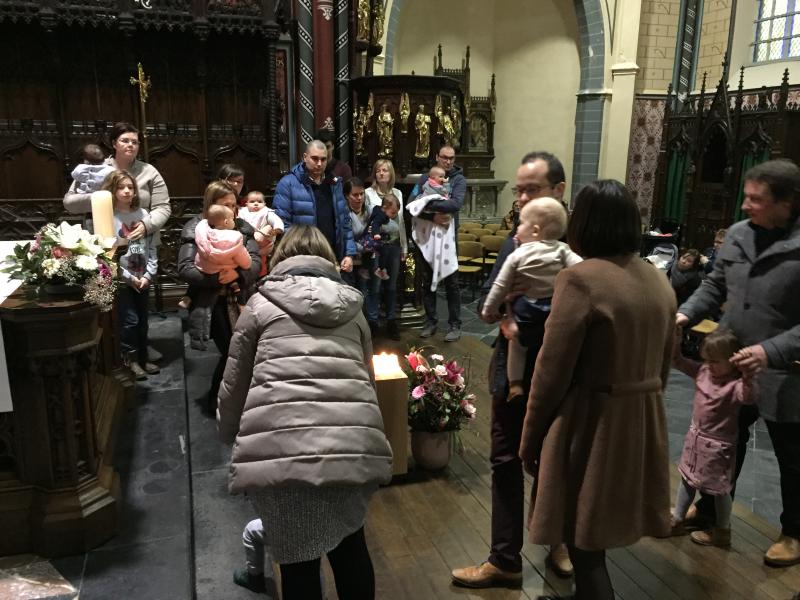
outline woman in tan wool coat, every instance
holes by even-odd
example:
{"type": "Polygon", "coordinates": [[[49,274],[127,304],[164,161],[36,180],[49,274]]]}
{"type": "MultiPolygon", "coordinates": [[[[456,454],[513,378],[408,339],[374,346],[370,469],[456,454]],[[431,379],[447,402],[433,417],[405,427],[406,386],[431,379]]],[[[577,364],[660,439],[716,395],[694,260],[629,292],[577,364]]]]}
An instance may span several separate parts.
{"type": "Polygon", "coordinates": [[[222,442],[233,443],[229,489],[233,493],[246,492],[261,519],[270,556],[280,565],[283,600],[321,600],[320,557],[326,553],[332,568],[339,597],[355,600],[374,599],[374,572],[363,533],[368,501],[379,485],[391,479],[391,450],[386,438],[371,375],[371,333],[362,312],[362,293],[344,283],[337,272],[334,253],[324,236],[315,226],[295,225],[288,230],[274,253],[269,277],[240,314],[231,343],[220,392],[217,419],[222,442]]]}
{"type": "Polygon", "coordinates": [[[543,344],[536,363],[519,454],[527,470],[535,476],[528,526],[532,542],[540,544],[566,543],[575,569],[575,600],[613,600],[614,594],[605,563],[605,549],[632,544],[644,535],[659,536],[669,533],[669,503],[668,440],[662,393],[669,373],[676,304],[674,294],[664,275],[639,258],[640,220],[638,208],[622,184],[610,179],[589,184],[578,193],[568,229],[568,244],[586,260],[558,274],[543,344]]]}

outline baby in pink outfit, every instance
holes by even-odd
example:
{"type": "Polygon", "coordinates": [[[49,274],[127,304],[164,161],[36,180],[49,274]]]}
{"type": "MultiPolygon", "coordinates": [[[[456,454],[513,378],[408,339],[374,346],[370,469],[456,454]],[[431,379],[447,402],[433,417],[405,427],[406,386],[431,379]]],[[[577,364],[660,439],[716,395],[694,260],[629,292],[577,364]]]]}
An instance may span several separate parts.
{"type": "MultiPolygon", "coordinates": [[[[195,242],[197,249],[195,257],[195,264],[200,271],[207,274],[219,273],[221,278],[228,276],[238,268],[247,269],[251,266],[252,259],[244,244],[243,234],[235,229],[234,212],[224,205],[211,205],[207,210],[207,218],[198,222],[195,229],[195,242]]],[[[190,316],[189,325],[190,338],[192,347],[198,349],[205,349],[205,341],[209,340],[210,316],[211,309],[217,298],[218,290],[213,290],[213,295],[199,294],[192,298],[184,296],[179,303],[180,307],[186,309],[194,302],[195,307],[190,316]]],[[[237,296],[236,301],[241,309],[245,303],[245,295],[244,283],[240,277],[230,284],[230,288],[237,296]]]]}

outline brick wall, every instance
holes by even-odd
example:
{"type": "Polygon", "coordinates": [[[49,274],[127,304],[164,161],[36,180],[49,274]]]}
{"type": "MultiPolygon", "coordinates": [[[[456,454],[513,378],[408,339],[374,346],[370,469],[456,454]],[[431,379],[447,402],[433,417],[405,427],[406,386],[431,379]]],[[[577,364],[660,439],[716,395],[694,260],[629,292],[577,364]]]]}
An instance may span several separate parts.
{"type": "Polygon", "coordinates": [[[664,93],[672,80],[681,4],[681,0],[643,0],[642,5],[637,62],[640,68],[637,78],[636,87],[637,92],[647,91],[657,93],[664,93]]]}
{"type": "Polygon", "coordinates": [[[731,10],[731,0],[707,0],[704,4],[697,68],[697,79],[695,83],[695,88],[700,88],[703,72],[707,72],[707,87],[715,88],[722,73],[722,60],[727,47],[731,10]]]}

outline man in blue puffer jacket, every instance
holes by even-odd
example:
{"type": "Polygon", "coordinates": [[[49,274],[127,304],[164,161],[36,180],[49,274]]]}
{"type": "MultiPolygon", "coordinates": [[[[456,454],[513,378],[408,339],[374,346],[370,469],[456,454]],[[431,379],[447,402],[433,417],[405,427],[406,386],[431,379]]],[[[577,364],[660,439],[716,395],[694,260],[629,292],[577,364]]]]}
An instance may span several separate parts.
{"type": "Polygon", "coordinates": [[[325,144],[318,140],[312,140],[307,146],[303,156],[303,161],[299,163],[278,182],[272,206],[283,222],[287,231],[293,224],[303,224],[317,226],[332,246],[342,271],[348,272],[352,271],[353,259],[357,252],[352,234],[349,210],[342,189],[342,180],[336,177],[325,178],[325,169],[327,162],[327,150],[325,144]]]}

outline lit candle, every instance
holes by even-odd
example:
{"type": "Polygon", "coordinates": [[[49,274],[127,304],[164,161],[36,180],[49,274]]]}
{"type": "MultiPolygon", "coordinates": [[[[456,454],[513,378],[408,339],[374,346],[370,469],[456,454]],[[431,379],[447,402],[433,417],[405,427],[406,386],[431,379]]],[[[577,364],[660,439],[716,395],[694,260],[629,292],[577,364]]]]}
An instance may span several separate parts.
{"type": "Polygon", "coordinates": [[[92,220],[94,229],[93,233],[103,238],[112,238],[117,236],[114,231],[113,216],[113,204],[111,191],[96,191],[91,194],[92,220]]]}
{"type": "Polygon", "coordinates": [[[373,355],[373,367],[376,379],[377,380],[393,379],[406,377],[400,366],[398,360],[397,354],[389,354],[383,352],[378,355],[373,355]]]}

